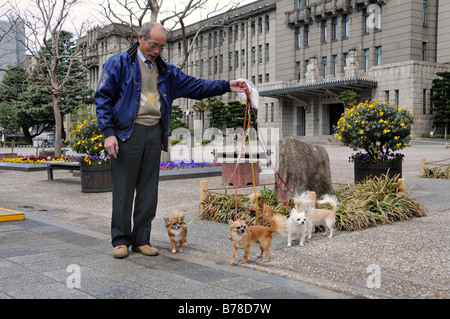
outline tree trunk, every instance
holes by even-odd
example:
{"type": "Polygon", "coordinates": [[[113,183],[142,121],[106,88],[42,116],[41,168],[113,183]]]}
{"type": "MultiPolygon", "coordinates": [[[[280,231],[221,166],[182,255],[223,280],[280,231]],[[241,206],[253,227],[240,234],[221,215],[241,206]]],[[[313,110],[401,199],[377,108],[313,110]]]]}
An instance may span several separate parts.
{"type": "Polygon", "coordinates": [[[59,98],[57,95],[53,94],[54,111],[55,121],[55,132],[54,134],[55,138],[54,147],[55,153],[55,157],[61,157],[61,139],[62,133],[61,135],[62,122],[62,118],[59,106],[59,98]]]}

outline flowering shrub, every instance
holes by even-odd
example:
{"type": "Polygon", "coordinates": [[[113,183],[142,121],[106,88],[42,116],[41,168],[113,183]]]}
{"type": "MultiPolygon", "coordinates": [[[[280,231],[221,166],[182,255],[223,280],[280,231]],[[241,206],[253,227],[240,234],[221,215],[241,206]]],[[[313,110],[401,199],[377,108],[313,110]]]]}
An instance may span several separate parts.
{"type": "Polygon", "coordinates": [[[391,105],[385,102],[375,101],[367,101],[346,109],[339,121],[335,135],[343,144],[354,149],[363,149],[365,153],[359,152],[351,157],[352,160],[356,160],[364,162],[389,161],[401,159],[403,155],[398,153],[394,154],[393,152],[405,147],[410,140],[410,136],[413,122],[413,117],[406,108],[391,105]]]}
{"type": "Polygon", "coordinates": [[[110,157],[105,155],[106,152],[104,148],[104,137],[98,125],[95,115],[88,113],[84,115],[85,119],[79,123],[75,125],[70,133],[70,145],[74,151],[80,154],[87,154],[80,157],[76,160],[82,165],[101,165],[110,161],[110,157]]]}
{"type": "Polygon", "coordinates": [[[103,164],[108,163],[110,162],[110,158],[109,156],[97,155],[87,155],[85,156],[81,156],[77,158],[77,161],[80,162],[81,165],[99,165],[103,164]]]}
{"type": "Polygon", "coordinates": [[[188,161],[170,161],[166,162],[160,162],[160,169],[163,170],[168,170],[189,168],[206,167],[216,167],[222,165],[219,163],[200,162],[188,161]]]}
{"type": "Polygon", "coordinates": [[[80,123],[76,125],[74,129],[70,133],[70,144],[73,150],[80,154],[84,154],[96,156],[101,156],[104,152],[104,139],[103,134],[100,129],[97,123],[95,116],[93,116],[86,119],[80,123]]]}
{"type": "MultiPolygon", "coordinates": [[[[23,156],[25,157],[9,158],[4,158],[1,162],[13,163],[24,164],[38,164],[47,161],[47,157],[40,156],[40,157],[31,156],[29,157],[23,156]]],[[[64,157],[52,157],[51,161],[64,161],[67,159],[64,157]]]]}

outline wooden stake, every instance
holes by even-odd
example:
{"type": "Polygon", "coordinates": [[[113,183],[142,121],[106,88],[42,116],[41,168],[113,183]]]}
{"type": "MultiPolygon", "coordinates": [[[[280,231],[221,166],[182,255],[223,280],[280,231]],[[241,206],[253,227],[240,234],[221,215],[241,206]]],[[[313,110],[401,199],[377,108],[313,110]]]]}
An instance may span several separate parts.
{"type": "Polygon", "coordinates": [[[316,193],[313,191],[308,191],[307,194],[309,198],[312,202],[312,208],[316,207],[315,206],[316,200],[316,193]]]}
{"type": "Polygon", "coordinates": [[[200,209],[202,212],[205,208],[206,207],[205,202],[207,198],[207,180],[201,180],[200,183],[200,209]]]}
{"type": "Polygon", "coordinates": [[[404,191],[406,187],[406,180],[404,178],[400,178],[399,180],[398,178],[398,187],[399,191],[404,191]]]}
{"type": "Polygon", "coordinates": [[[426,162],[426,158],[422,158],[421,161],[421,174],[422,176],[425,175],[426,162]]]}

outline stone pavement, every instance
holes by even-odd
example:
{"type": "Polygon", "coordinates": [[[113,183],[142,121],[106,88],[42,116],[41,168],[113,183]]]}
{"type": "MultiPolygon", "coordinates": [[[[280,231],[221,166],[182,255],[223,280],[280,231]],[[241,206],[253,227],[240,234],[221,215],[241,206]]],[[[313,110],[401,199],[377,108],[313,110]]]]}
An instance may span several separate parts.
{"type": "Polygon", "coordinates": [[[109,236],[84,229],[35,217],[29,217],[24,221],[13,221],[0,224],[0,298],[37,298],[44,299],[63,298],[80,299],[102,298],[199,299],[267,299],[348,298],[345,295],[266,273],[221,263],[215,263],[205,259],[194,258],[180,254],[175,256],[163,249],[160,256],[148,257],[132,252],[128,258],[121,260],[112,258],[109,236]]]}
{"type": "MultiPolygon", "coordinates": [[[[187,209],[187,221],[193,220],[198,214],[200,179],[161,181],[158,213],[153,225],[151,243],[160,249],[161,255],[156,257],[145,257],[135,252],[123,260],[113,260],[109,234],[111,203],[111,193],[87,194],[80,192],[79,178],[65,171],[55,171],[55,180],[48,181],[45,172],[0,171],[0,207],[25,212],[25,221],[0,222],[0,298],[159,298],[206,299],[346,298],[449,298],[449,243],[450,181],[419,178],[421,156],[430,161],[449,158],[450,150],[444,148],[442,142],[417,140],[405,151],[404,176],[413,196],[427,208],[427,216],[355,232],[339,232],[331,239],[317,234],[303,246],[286,247],[286,238],[276,234],[270,262],[264,263],[256,258],[257,249],[252,249],[248,265],[230,265],[231,247],[228,238],[228,225],[197,219],[189,226],[187,243],[183,253],[172,254],[162,218],[179,209],[187,209]],[[80,274],[80,285],[77,289],[77,274],[80,274]]],[[[333,145],[324,145],[329,155],[333,182],[350,183],[353,176],[352,165],[348,160],[350,149],[333,145]]],[[[221,177],[207,177],[209,188],[220,187],[221,177]]],[[[270,182],[273,175],[261,175],[261,183],[270,182]]],[[[242,251],[237,259],[242,260],[242,251]]]]}

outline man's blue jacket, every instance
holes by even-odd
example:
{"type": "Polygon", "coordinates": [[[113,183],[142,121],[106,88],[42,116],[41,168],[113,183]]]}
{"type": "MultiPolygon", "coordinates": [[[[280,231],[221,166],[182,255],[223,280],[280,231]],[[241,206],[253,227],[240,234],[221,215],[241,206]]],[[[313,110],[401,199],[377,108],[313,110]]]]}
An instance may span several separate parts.
{"type": "MultiPolygon", "coordinates": [[[[127,140],[132,133],[134,122],[139,111],[141,88],[141,74],[137,54],[139,44],[137,41],[128,51],[114,55],[103,65],[103,69],[95,96],[96,112],[98,123],[105,137],[115,135],[123,141],[127,140]]],[[[198,100],[230,92],[230,81],[217,80],[215,81],[195,78],[184,73],[180,69],[158,57],[155,63],[159,70],[158,87],[161,97],[162,150],[168,151],[169,128],[172,104],[175,99],[182,97],[190,98],[198,100]]]]}

